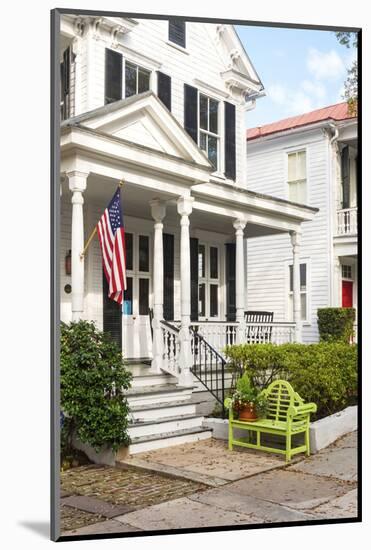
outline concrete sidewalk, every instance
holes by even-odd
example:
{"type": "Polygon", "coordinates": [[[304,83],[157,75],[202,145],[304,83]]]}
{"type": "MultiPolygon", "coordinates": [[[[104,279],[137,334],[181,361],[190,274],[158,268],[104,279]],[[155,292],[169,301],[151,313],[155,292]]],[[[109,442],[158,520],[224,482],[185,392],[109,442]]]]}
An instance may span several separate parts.
{"type": "Polygon", "coordinates": [[[122,465],[143,474],[149,470],[155,475],[168,476],[169,485],[176,479],[195,484],[194,493],[189,486],[186,495],[134,510],[115,515],[108,520],[65,532],[64,535],[112,532],[120,532],[191,528],[214,526],[299,521],[309,521],[315,519],[353,518],[357,517],[357,432],[352,432],[319,453],[308,458],[300,454],[288,467],[280,456],[243,449],[231,453],[227,449],[226,443],[218,440],[208,440],[137,455],[122,465]]]}

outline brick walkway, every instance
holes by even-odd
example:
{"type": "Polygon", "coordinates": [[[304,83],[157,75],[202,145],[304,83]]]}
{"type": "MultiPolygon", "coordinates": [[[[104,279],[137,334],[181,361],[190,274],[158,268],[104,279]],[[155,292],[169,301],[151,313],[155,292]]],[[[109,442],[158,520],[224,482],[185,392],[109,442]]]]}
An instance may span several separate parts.
{"type": "Polygon", "coordinates": [[[95,523],[105,521],[119,515],[153,505],[188,496],[206,488],[202,483],[164,476],[149,472],[139,471],[135,469],[123,469],[103,466],[91,465],[71,469],[61,473],[61,488],[62,492],[61,507],[61,529],[62,533],[95,523]]]}

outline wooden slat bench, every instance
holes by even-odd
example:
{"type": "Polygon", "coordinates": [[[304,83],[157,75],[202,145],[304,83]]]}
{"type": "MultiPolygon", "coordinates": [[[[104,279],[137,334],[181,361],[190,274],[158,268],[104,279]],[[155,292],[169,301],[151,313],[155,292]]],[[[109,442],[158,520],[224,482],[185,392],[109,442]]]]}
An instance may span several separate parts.
{"type": "Polygon", "coordinates": [[[234,418],[234,413],[230,398],[225,399],[225,407],[229,409],[229,441],[228,446],[229,450],[233,450],[233,445],[257,449],[275,453],[280,453],[286,455],[286,462],[290,461],[292,456],[298,453],[305,452],[309,457],[310,453],[309,431],[310,413],[316,412],[317,408],[316,403],[309,403],[305,404],[303,400],[293,389],[289,382],[282,380],[278,380],[271,383],[262,393],[268,400],[268,410],[265,418],[259,419],[256,421],[241,421],[234,418]],[[279,435],[285,438],[285,449],[275,448],[261,444],[261,433],[279,435]],[[296,435],[304,432],[304,444],[294,447],[292,445],[292,436],[296,435]],[[233,432],[234,428],[242,429],[247,431],[247,438],[234,439],[233,432]],[[251,442],[251,432],[255,432],[256,436],[256,443],[251,442]]]}

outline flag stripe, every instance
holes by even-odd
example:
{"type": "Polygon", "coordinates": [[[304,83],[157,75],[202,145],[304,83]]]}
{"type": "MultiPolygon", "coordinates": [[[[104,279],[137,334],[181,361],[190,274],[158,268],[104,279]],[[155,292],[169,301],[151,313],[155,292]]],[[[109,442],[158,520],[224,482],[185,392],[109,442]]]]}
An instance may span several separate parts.
{"type": "Polygon", "coordinates": [[[103,213],[97,225],[97,229],[102,255],[102,262],[104,271],[109,287],[109,297],[121,305],[123,301],[123,291],[126,290],[126,260],[125,237],[125,232],[122,220],[122,216],[120,200],[120,189],[118,189],[112,199],[110,203],[103,213]]]}

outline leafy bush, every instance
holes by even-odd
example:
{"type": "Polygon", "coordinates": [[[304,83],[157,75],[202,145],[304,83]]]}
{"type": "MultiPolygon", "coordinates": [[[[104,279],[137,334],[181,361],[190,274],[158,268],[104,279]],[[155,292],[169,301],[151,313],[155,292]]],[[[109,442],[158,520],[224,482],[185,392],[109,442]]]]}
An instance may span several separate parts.
{"type": "Polygon", "coordinates": [[[355,308],[321,308],[317,310],[318,322],[318,327],[320,335],[320,341],[328,342],[335,341],[342,341],[346,343],[350,343],[354,331],[353,326],[355,319],[355,308]]]}
{"type": "Polygon", "coordinates": [[[351,346],[342,342],[332,342],[306,345],[302,344],[285,344],[281,345],[263,344],[230,346],[226,348],[226,354],[230,361],[230,366],[240,372],[246,372],[250,377],[253,383],[262,389],[275,379],[287,379],[306,402],[314,402],[319,406],[314,420],[335,413],[356,402],[357,396],[357,346],[351,346]]]}
{"type": "MultiPolygon", "coordinates": [[[[128,445],[130,441],[127,431],[129,410],[125,392],[130,387],[131,375],[126,369],[123,360],[121,351],[108,335],[98,330],[92,322],[80,321],[67,324],[61,323],[61,352],[60,356],[61,370],[61,408],[68,420],[69,434],[73,431],[82,442],[90,444],[97,452],[104,446],[108,446],[115,451],[122,445],[128,445]]],[[[68,444],[69,436],[64,433],[64,444],[68,444]]]]}

